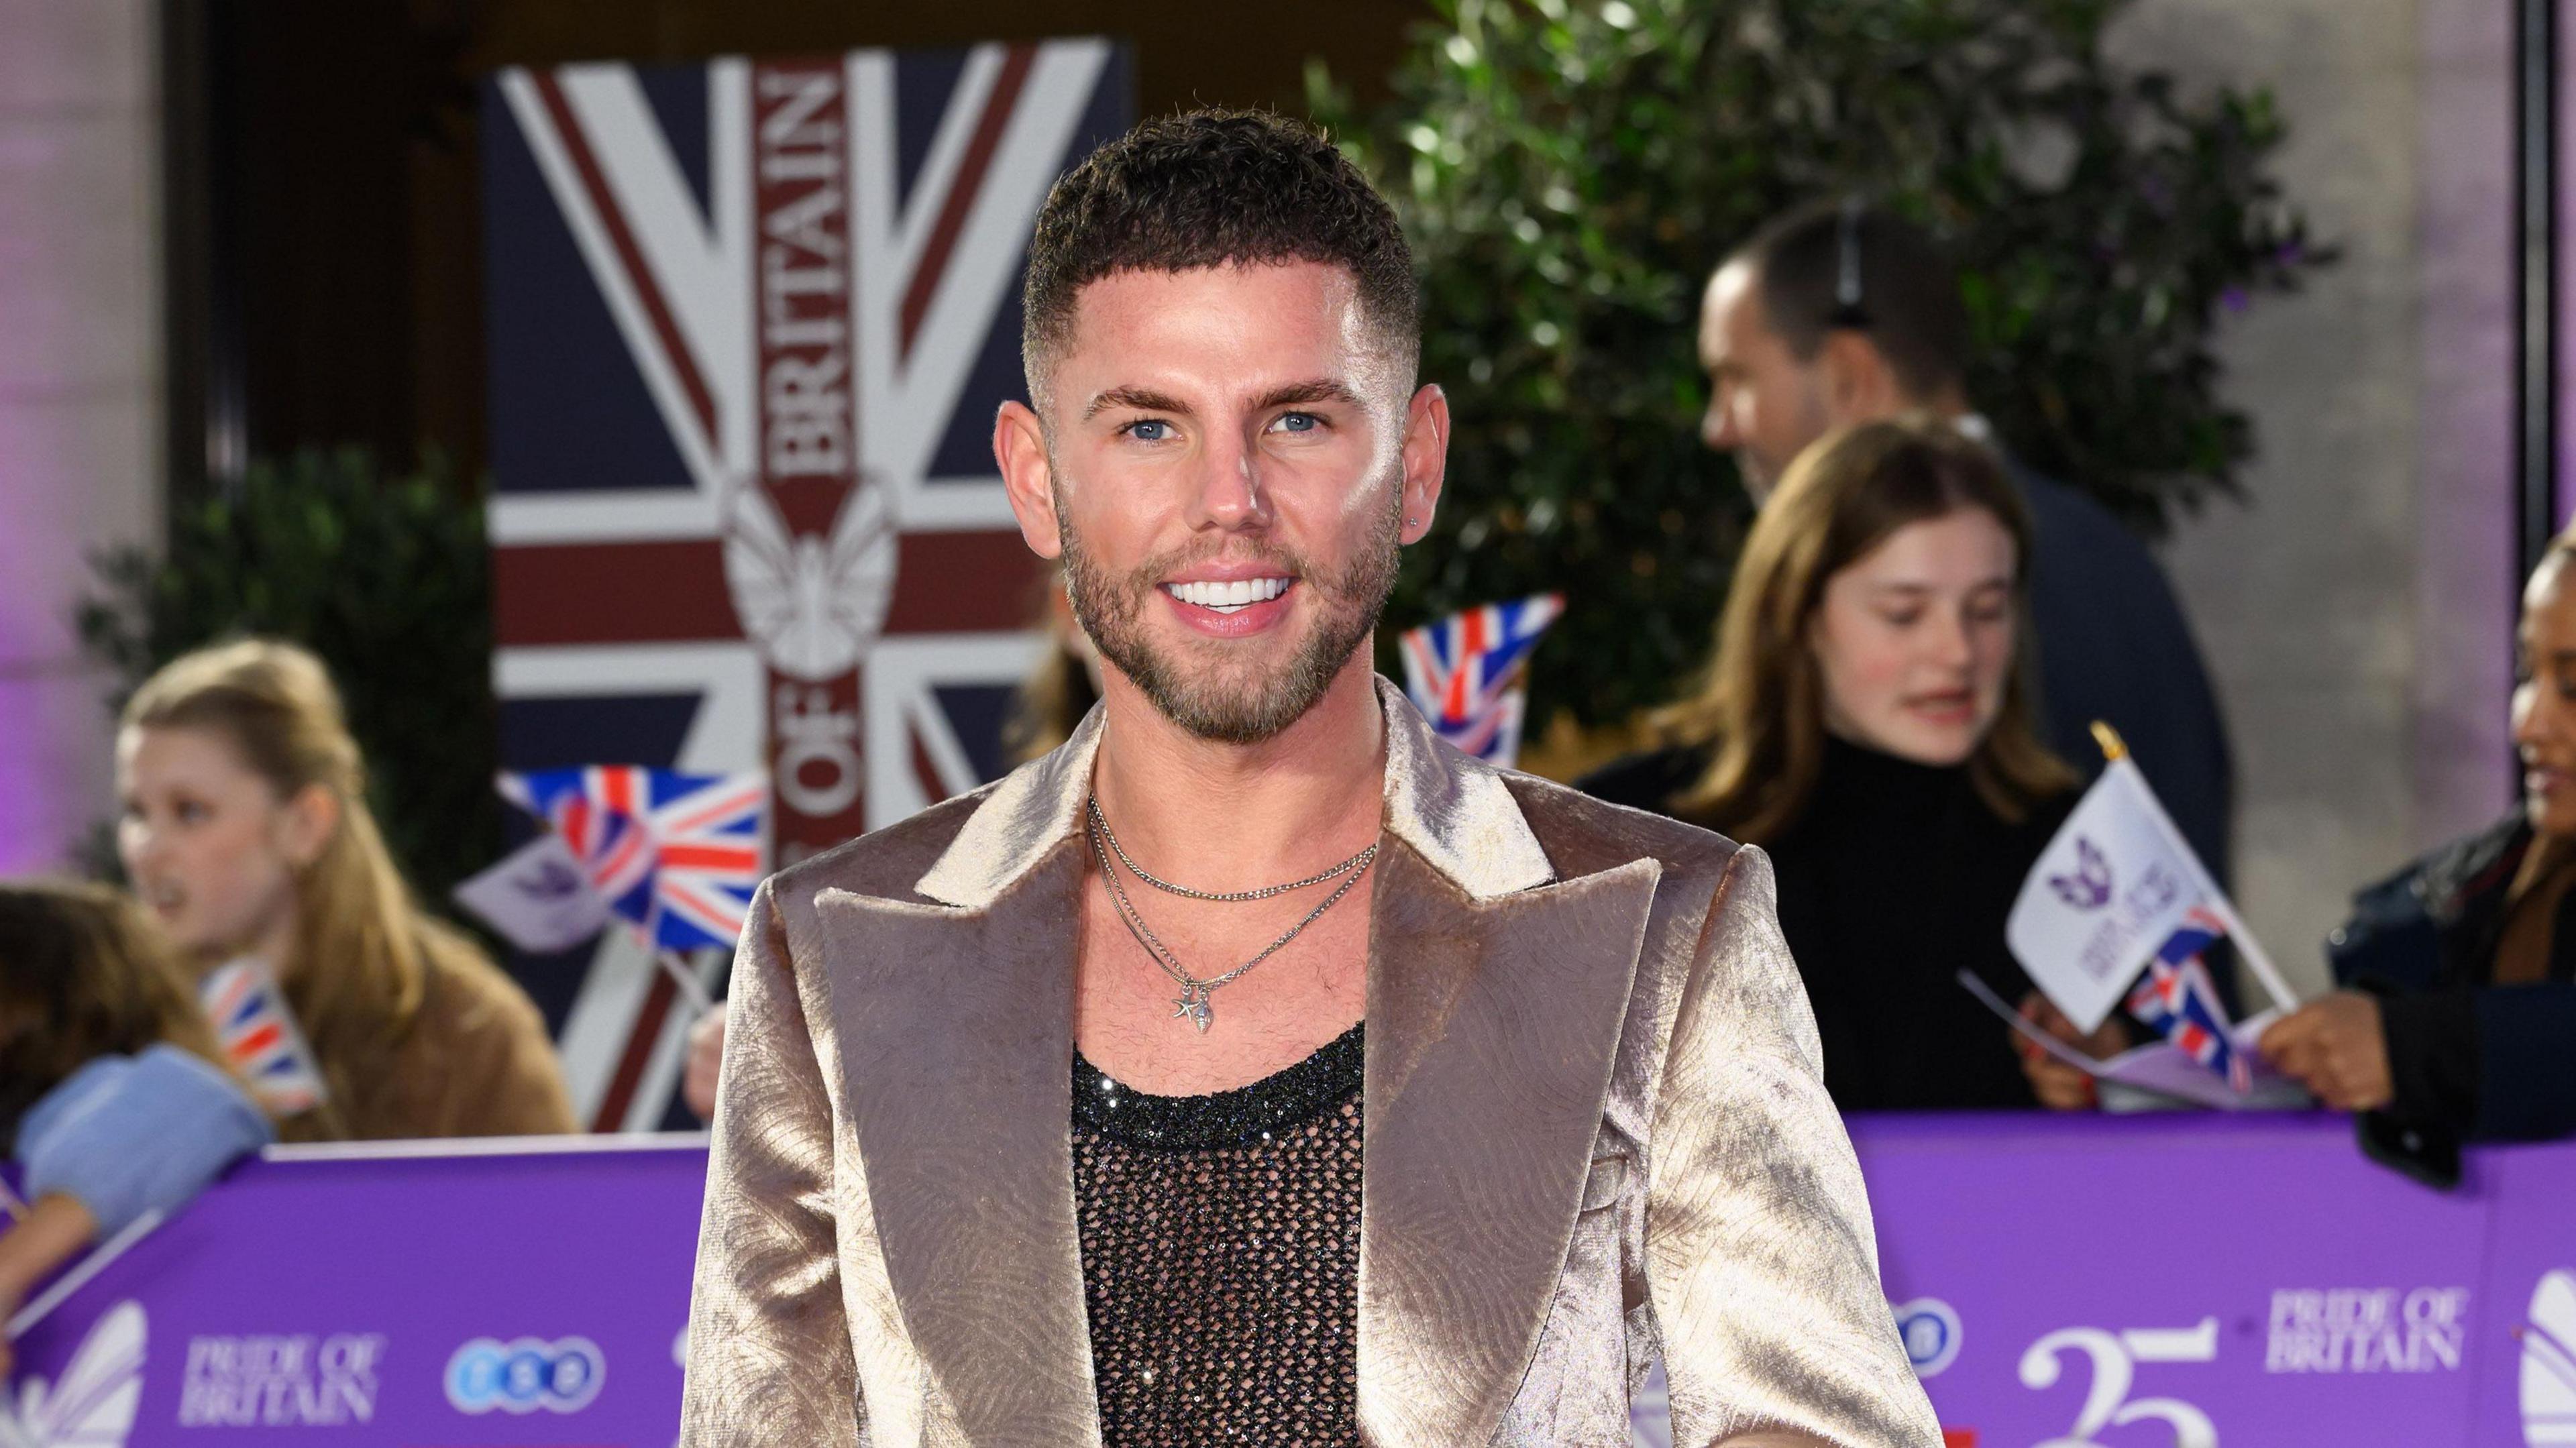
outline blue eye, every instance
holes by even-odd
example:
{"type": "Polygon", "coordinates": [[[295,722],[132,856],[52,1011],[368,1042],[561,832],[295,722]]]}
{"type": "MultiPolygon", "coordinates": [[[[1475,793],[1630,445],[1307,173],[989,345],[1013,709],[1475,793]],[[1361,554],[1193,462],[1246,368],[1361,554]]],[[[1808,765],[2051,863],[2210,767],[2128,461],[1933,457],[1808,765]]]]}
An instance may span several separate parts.
{"type": "Polygon", "coordinates": [[[1141,419],[1126,425],[1123,430],[1134,439],[1143,442],[1161,442],[1169,439],[1171,426],[1167,421],[1156,419],[1141,419]]]}
{"type": "Polygon", "coordinates": [[[1315,415],[1301,412],[1289,412],[1276,419],[1273,425],[1278,430],[1293,433],[1306,433],[1321,429],[1324,421],[1315,415]]]}

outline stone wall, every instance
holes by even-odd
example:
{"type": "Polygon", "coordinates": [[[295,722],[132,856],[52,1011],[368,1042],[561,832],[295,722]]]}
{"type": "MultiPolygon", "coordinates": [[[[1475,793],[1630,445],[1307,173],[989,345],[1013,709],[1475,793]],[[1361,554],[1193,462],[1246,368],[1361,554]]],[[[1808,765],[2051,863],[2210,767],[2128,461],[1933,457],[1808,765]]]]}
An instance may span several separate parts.
{"type": "Polygon", "coordinates": [[[108,811],[112,777],[99,674],[80,663],[67,613],[85,578],[85,553],[107,543],[158,536],[162,468],[158,105],[151,4],[144,0],[0,0],[0,875],[62,867],[73,842],[108,811]]]}
{"type": "Polygon", "coordinates": [[[2505,726],[2511,598],[2509,5],[2476,0],[2141,0],[2116,37],[2126,58],[2174,71],[2186,84],[2269,85],[2292,127],[2278,170],[2320,239],[2343,254],[2302,296],[2263,301],[2225,335],[2226,392],[2255,416],[2262,455],[2246,473],[2247,504],[2216,504],[2181,529],[2166,555],[2223,695],[2238,763],[2237,894],[2253,928],[2298,989],[2317,990],[2326,979],[2319,941],[2340,920],[2350,892],[2443,838],[2490,817],[2510,798],[2505,726]]]}

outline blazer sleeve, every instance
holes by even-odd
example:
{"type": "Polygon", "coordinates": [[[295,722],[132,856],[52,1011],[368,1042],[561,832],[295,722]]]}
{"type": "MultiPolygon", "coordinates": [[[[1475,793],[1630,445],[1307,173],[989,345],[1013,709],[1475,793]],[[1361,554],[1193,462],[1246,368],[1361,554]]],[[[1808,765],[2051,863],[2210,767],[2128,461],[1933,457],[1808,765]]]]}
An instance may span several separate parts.
{"type": "Polygon", "coordinates": [[[1819,1045],[1802,983],[1776,923],[1772,871],[1763,852],[1747,846],[1734,855],[1716,892],[1677,1011],[1654,1119],[1645,1225],[1647,1284],[1666,1358],[1675,1446],[1829,1445],[1833,1448],[1940,1448],[1936,1418],[1902,1348],[1881,1286],[1870,1211],[1857,1161],[1822,1081],[1819,1045]]]}
{"type": "Polygon", "coordinates": [[[781,921],[766,882],[751,905],[733,976],[690,1316],[681,1448],[791,1444],[854,1448],[861,1440],[863,1415],[838,1270],[832,1111],[781,921]]]}

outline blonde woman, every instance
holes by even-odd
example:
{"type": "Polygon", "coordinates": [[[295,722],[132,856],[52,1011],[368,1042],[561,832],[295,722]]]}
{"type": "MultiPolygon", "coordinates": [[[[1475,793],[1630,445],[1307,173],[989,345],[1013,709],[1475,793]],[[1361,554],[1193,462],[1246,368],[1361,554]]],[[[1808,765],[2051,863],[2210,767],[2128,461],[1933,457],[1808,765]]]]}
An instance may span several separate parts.
{"type": "Polygon", "coordinates": [[[365,803],[363,764],[326,671],[310,653],[289,644],[253,639],[200,650],[164,666],[128,702],[117,742],[120,853],[137,893],[175,943],[202,971],[244,954],[266,961],[313,1046],[330,1099],[281,1126],[287,1141],[563,1133],[576,1129],[556,1057],[534,1005],[465,937],[417,909],[365,803]]]}
{"type": "MultiPolygon", "coordinates": [[[[1675,816],[1767,848],[1778,871],[1778,916],[1816,1012],[1829,1090],[1843,1110],[2080,1107],[2091,1099],[2083,1074],[2025,1051],[1955,980],[1966,968],[2061,1035],[2073,1035],[2035,994],[2004,946],[2004,921],[2023,879],[2073,802],[2074,773],[2039,741],[2023,657],[2031,528],[2022,502],[1991,453],[1939,422],[1875,422],[1827,436],[1796,458],[1749,533],[1719,626],[1715,659],[1699,692],[1662,716],[1667,748],[1616,763],[1581,783],[1598,797],[1675,816]]],[[[2125,1040],[2116,1021],[2084,1046],[2105,1055],[2125,1040]]]]}

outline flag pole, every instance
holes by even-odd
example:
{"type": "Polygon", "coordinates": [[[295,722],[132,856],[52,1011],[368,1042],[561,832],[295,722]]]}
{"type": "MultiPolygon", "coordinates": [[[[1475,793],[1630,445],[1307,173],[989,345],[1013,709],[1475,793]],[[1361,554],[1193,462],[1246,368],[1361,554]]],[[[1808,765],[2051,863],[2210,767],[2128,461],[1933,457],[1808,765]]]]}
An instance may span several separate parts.
{"type": "MultiPolygon", "coordinates": [[[[2150,788],[2140,791],[2153,819],[2179,854],[2192,862],[2209,909],[2224,923],[2244,962],[2280,1011],[2297,1010],[2299,1001],[2246,924],[2223,889],[2213,880],[2150,788]]],[[[2116,765],[2130,757],[2124,740],[2106,721],[2095,720],[2090,729],[2108,764],[2116,765]]]]}
{"type": "Polygon", "coordinates": [[[673,981],[690,1006],[692,1019],[704,1016],[714,1008],[714,1002],[706,987],[675,951],[658,945],[654,951],[657,964],[673,981]]]}
{"type": "Polygon", "coordinates": [[[160,1208],[148,1209],[60,1277],[37,1298],[6,1321],[5,1336],[15,1342],[62,1303],[159,1226],[166,1215],[160,1208]]]}

